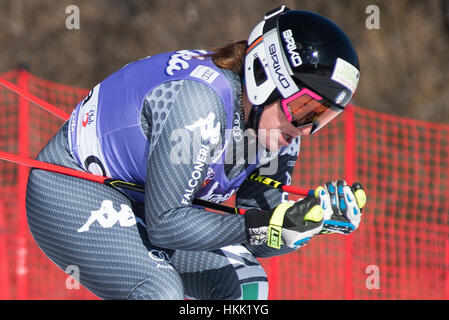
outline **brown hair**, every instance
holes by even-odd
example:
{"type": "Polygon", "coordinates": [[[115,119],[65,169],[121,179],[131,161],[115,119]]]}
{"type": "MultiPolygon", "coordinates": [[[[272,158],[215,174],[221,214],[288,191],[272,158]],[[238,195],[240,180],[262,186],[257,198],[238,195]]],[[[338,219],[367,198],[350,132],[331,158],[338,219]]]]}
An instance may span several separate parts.
{"type": "Polygon", "coordinates": [[[217,47],[211,50],[213,52],[205,56],[210,57],[215,65],[220,68],[230,70],[239,75],[243,77],[243,71],[245,54],[247,47],[248,43],[245,39],[237,42],[231,43],[223,46],[217,47]]]}

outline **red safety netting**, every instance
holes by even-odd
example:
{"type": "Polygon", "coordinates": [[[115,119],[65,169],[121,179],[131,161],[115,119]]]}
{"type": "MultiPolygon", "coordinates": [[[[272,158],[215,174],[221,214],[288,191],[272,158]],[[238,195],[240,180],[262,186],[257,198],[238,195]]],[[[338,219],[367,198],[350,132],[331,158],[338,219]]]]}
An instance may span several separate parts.
{"type": "MultiPolygon", "coordinates": [[[[0,279],[7,276],[9,281],[8,286],[2,284],[0,288],[0,296],[10,299],[91,299],[96,297],[84,288],[69,290],[66,285],[68,276],[49,260],[38,247],[30,234],[26,220],[25,197],[26,186],[29,168],[0,160],[0,177],[1,181],[0,198],[0,211],[3,207],[0,223],[0,246],[4,243],[7,263],[0,263],[0,279]]],[[[36,157],[39,151],[58,130],[63,121],[30,103],[0,85],[0,150],[5,151],[27,157],[36,157]]],[[[45,100],[69,114],[76,104],[87,95],[88,90],[65,86],[40,79],[22,69],[2,74],[1,78],[12,82],[21,88],[45,100]]]]}
{"type": "MultiPolygon", "coordinates": [[[[360,181],[367,190],[368,202],[360,228],[352,236],[332,235],[317,235],[306,247],[288,255],[267,259],[260,259],[267,272],[270,282],[270,299],[449,299],[449,201],[447,197],[449,164],[449,125],[443,125],[392,116],[351,106],[344,114],[314,136],[301,139],[301,152],[293,175],[293,184],[302,187],[315,187],[327,181],[343,178],[350,182],[360,181]]],[[[28,168],[0,160],[0,299],[97,299],[85,289],[67,286],[68,276],[48,259],[36,245],[29,232],[25,215],[25,192],[28,168]]],[[[34,158],[44,145],[64,122],[0,86],[0,150],[34,158]]],[[[23,70],[16,70],[0,75],[5,79],[58,107],[68,114],[80,100],[86,96],[88,90],[61,85],[40,79],[23,70]]]]}

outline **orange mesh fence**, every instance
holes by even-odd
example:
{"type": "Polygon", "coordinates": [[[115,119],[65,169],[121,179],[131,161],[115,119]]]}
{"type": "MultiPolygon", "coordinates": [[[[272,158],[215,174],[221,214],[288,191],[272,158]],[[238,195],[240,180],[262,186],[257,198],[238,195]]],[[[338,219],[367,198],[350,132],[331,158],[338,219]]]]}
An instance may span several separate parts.
{"type": "MultiPolygon", "coordinates": [[[[301,139],[301,151],[293,176],[293,185],[300,187],[315,187],[328,181],[343,178],[350,182],[360,181],[367,191],[368,201],[360,227],[353,235],[318,235],[305,247],[291,254],[267,259],[260,259],[267,272],[270,283],[270,299],[449,299],[449,201],[447,195],[449,191],[449,125],[441,125],[392,116],[351,106],[346,112],[314,136],[301,139]]],[[[0,282],[0,299],[97,299],[83,287],[74,286],[68,275],[54,265],[36,245],[28,229],[25,213],[25,191],[29,169],[0,160],[0,282]]],[[[33,158],[62,125],[62,121],[0,86],[0,150],[33,158]]],[[[21,69],[0,76],[70,114],[77,103],[87,95],[88,90],[61,85],[40,79],[21,69]]]]}

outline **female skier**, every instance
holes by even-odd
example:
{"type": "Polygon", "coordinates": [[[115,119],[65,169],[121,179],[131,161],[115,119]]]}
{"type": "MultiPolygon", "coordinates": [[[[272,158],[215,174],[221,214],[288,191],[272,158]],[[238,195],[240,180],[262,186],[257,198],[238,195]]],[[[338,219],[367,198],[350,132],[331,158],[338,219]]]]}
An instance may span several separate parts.
{"type": "Polygon", "coordinates": [[[39,154],[39,160],[145,186],[145,193],[119,189],[78,178],[36,169],[30,172],[27,191],[27,217],[32,235],[43,252],[63,270],[74,265],[79,268],[79,282],[98,297],[107,299],[268,299],[268,284],[266,274],[256,258],[286,254],[304,246],[315,234],[335,232],[349,234],[359,226],[363,203],[355,190],[342,181],[328,183],[297,203],[288,202],[280,190],[247,180],[250,174],[257,173],[288,184],[299,152],[300,136],[314,134],[343,111],[357,88],[359,73],[357,54],[350,41],[340,28],[323,16],[307,11],[290,10],[284,6],[269,12],[252,31],[247,41],[241,41],[211,51],[191,50],[163,53],[128,64],[94,87],[86,98],[77,105],[70,118],[39,154]],[[248,208],[246,215],[221,214],[193,205],[194,198],[222,203],[235,194],[237,207],[248,208]]]}

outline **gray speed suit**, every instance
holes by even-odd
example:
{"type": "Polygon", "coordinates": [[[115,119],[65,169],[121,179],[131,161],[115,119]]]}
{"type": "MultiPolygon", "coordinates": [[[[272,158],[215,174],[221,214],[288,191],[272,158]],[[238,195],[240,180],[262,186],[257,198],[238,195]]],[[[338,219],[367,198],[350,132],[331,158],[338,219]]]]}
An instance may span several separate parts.
{"type": "Polygon", "coordinates": [[[244,216],[214,212],[191,204],[195,196],[220,203],[235,193],[237,207],[271,209],[281,202],[284,196],[280,191],[245,179],[247,175],[267,167],[272,169],[267,176],[287,184],[299,151],[299,138],[278,153],[265,155],[252,161],[249,152],[239,152],[236,141],[241,141],[245,126],[239,114],[241,106],[241,78],[232,72],[215,67],[209,59],[194,57],[200,53],[186,50],[149,57],[127,65],[96,86],[74,111],[71,117],[38,155],[39,160],[138,184],[145,185],[145,193],[118,190],[97,182],[36,169],[30,171],[26,201],[28,222],[32,235],[43,252],[64,271],[71,265],[79,268],[79,282],[98,297],[107,299],[268,299],[268,284],[266,274],[256,258],[285,254],[294,250],[283,246],[279,249],[248,245],[244,216]]]}

